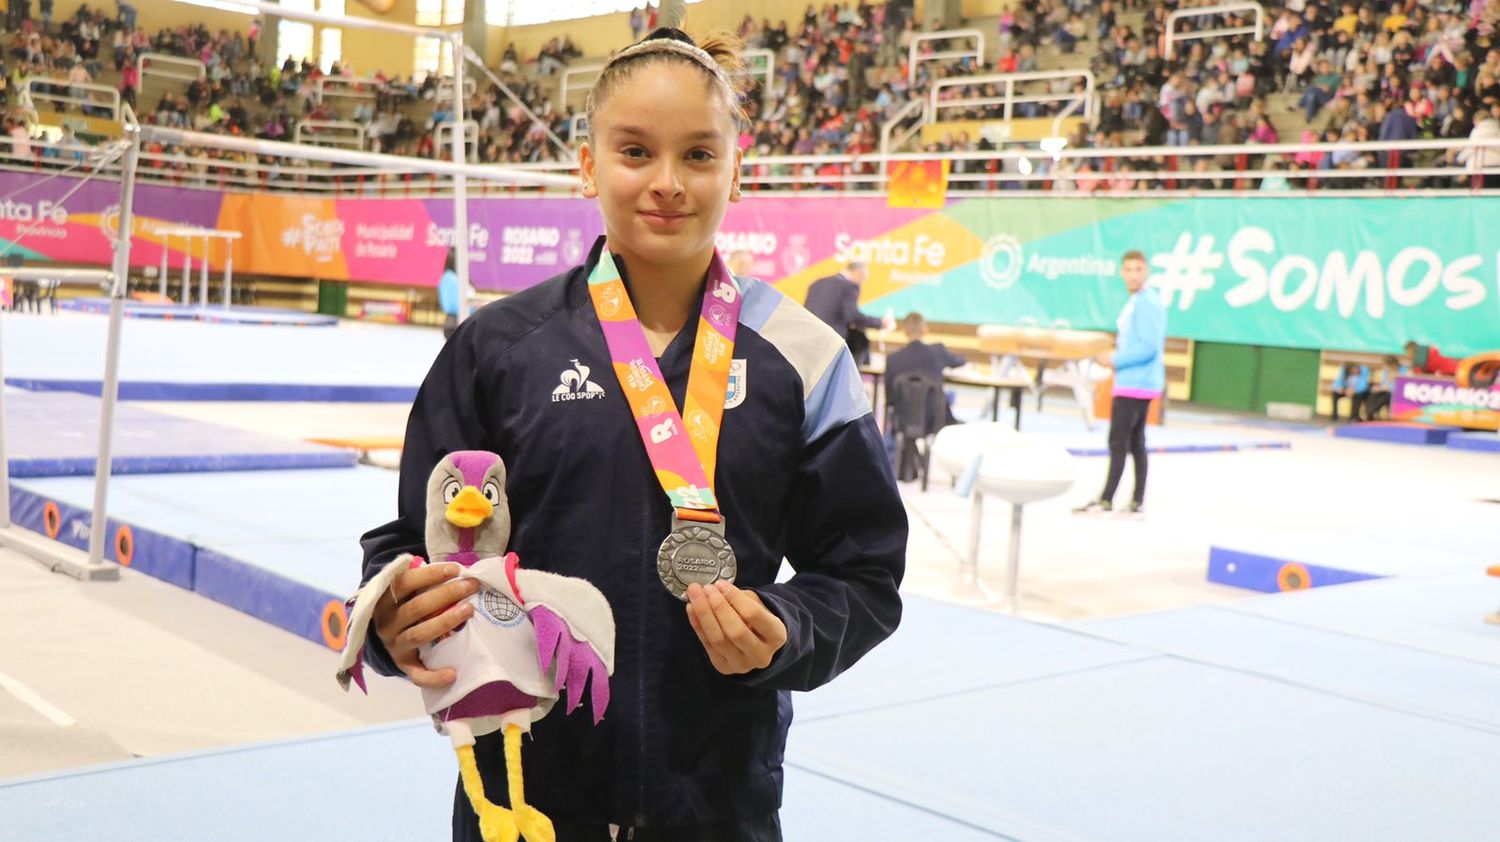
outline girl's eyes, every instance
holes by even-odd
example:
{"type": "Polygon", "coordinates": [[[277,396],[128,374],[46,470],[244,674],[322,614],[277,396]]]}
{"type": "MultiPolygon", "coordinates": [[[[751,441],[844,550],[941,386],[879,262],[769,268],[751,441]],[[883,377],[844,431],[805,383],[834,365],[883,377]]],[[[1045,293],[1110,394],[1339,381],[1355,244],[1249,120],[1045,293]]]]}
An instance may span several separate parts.
{"type": "MultiPolygon", "coordinates": [[[[621,154],[628,159],[637,160],[644,160],[649,154],[644,148],[637,146],[629,146],[621,150],[621,154]]],[[[715,156],[711,151],[704,149],[696,149],[687,153],[687,159],[696,162],[705,162],[712,161],[715,156]]]]}

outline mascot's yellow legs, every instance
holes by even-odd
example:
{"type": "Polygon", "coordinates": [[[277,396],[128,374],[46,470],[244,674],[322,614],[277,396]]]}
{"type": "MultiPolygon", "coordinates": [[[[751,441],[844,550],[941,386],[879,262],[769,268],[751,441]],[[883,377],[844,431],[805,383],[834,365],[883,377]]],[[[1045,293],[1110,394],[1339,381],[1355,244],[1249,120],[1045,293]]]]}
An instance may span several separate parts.
{"type": "Polygon", "coordinates": [[[511,810],[494,804],[486,799],[483,785],[471,745],[457,746],[457,752],[464,789],[479,818],[481,834],[485,842],[517,842],[518,838],[524,838],[528,842],[555,842],[555,833],[551,821],[543,813],[524,803],[521,757],[521,727],[508,724],[504,730],[504,744],[511,810]]]}

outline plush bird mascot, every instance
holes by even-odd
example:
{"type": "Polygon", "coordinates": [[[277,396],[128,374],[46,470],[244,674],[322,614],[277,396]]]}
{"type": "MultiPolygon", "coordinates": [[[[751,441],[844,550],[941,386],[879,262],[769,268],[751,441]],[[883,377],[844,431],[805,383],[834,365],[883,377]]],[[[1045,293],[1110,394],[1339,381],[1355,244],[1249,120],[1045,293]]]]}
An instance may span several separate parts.
{"type": "MultiPolygon", "coordinates": [[[[423,690],[425,706],[440,731],[450,737],[458,757],[464,789],[475,810],[485,842],[553,842],[555,836],[550,819],[523,801],[521,736],[530,731],[531,723],[547,715],[566,687],[569,714],[581,704],[588,684],[595,724],[601,719],[609,699],[608,676],[613,674],[615,628],[611,609],[602,593],[585,580],[521,568],[515,554],[503,554],[511,533],[503,461],[494,453],[465,450],[448,455],[434,469],[427,487],[426,547],[433,563],[455,562],[463,566],[462,576],[479,580],[482,588],[469,599],[475,610],[470,620],[420,653],[424,665],[431,669],[454,668],[457,678],[449,687],[423,690]],[[473,753],[475,737],[503,730],[510,808],[503,808],[487,800],[473,753]]],[[[423,561],[405,553],[377,573],[351,600],[349,634],[337,678],[346,691],[351,681],[367,692],[362,672],[363,647],[375,605],[401,571],[423,561]]]]}

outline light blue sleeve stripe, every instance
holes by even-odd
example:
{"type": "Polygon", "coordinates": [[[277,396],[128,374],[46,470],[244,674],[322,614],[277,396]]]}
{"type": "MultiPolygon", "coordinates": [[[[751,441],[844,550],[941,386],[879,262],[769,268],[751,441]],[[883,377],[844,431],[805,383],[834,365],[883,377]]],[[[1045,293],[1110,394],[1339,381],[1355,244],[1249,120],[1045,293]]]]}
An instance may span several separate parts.
{"type": "Polygon", "coordinates": [[[871,410],[860,374],[849,352],[845,349],[835,357],[806,399],[802,436],[804,444],[813,442],[829,431],[868,414],[871,410]]]}
{"type": "Polygon", "coordinates": [[[740,324],[759,333],[785,296],[773,287],[757,279],[746,277],[738,279],[742,286],[743,300],[740,316],[740,324]]]}

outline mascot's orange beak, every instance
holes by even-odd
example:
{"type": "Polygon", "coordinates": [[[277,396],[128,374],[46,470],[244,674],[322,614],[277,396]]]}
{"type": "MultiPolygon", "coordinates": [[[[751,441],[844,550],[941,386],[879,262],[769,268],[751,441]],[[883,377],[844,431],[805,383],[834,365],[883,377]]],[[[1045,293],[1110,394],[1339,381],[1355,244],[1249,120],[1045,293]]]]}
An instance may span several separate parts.
{"type": "Polygon", "coordinates": [[[493,512],[493,506],[475,486],[465,486],[447,507],[445,516],[449,522],[461,528],[470,528],[478,526],[490,518],[493,512]]]}

